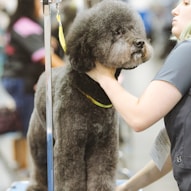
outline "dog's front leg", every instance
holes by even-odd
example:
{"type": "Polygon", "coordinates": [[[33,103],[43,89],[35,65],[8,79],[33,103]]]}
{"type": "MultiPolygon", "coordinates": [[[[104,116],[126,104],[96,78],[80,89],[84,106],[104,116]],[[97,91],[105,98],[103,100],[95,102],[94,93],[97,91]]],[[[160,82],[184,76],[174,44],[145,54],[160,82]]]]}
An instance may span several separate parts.
{"type": "Polygon", "coordinates": [[[101,140],[97,142],[96,146],[91,148],[91,154],[87,159],[87,187],[88,185],[87,191],[114,191],[115,185],[115,178],[117,162],[118,155],[117,150],[118,146],[117,145],[117,138],[116,134],[115,129],[111,127],[107,137],[105,141],[101,140]]]}
{"type": "Polygon", "coordinates": [[[62,126],[55,126],[55,134],[56,138],[54,148],[54,162],[55,184],[55,191],[85,191],[87,190],[86,181],[86,168],[84,158],[85,147],[84,146],[84,137],[83,139],[84,134],[77,130],[75,130],[79,127],[73,127],[76,126],[74,125],[79,126],[79,124],[75,124],[75,121],[73,124],[71,123],[67,125],[67,123],[62,123],[65,124],[62,130],[60,130],[62,126]]]}

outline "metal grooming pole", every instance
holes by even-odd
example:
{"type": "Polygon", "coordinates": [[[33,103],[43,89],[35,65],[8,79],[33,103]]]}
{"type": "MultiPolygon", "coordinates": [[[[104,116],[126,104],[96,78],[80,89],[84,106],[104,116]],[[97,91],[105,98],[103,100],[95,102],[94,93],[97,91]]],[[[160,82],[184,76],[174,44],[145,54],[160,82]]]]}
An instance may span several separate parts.
{"type": "Polygon", "coordinates": [[[52,107],[52,82],[51,63],[51,9],[50,4],[54,3],[58,3],[62,1],[63,0],[40,0],[43,4],[44,22],[44,32],[45,52],[45,63],[46,83],[46,119],[47,139],[47,173],[48,191],[54,191],[54,171],[53,152],[53,121],[52,112],[53,114],[52,107]]]}

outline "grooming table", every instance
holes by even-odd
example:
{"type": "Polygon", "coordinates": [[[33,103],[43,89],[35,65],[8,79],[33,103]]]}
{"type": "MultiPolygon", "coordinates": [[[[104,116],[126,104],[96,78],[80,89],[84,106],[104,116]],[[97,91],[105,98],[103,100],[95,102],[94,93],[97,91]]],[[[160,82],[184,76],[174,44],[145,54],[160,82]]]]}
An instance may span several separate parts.
{"type": "MultiPolygon", "coordinates": [[[[11,186],[5,191],[26,191],[26,189],[29,183],[28,181],[16,181],[18,182],[13,182],[11,186]]],[[[117,179],[116,184],[119,185],[125,182],[127,180],[118,180],[117,179]]],[[[143,191],[141,188],[139,191],[143,191]]]]}

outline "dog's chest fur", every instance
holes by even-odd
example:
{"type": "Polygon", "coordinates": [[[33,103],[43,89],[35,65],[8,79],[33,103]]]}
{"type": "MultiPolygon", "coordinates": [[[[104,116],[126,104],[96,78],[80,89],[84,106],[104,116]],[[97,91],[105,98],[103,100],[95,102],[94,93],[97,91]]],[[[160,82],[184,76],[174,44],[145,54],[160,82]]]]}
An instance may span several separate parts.
{"type": "MultiPolygon", "coordinates": [[[[63,126],[64,129],[70,131],[80,131],[86,133],[89,141],[93,141],[97,135],[101,136],[98,138],[104,140],[109,132],[115,133],[117,124],[116,113],[108,97],[98,83],[94,81],[85,74],[77,72],[73,70],[71,71],[67,71],[61,79],[59,78],[61,71],[55,74],[53,72],[53,80],[56,85],[52,88],[54,88],[53,102],[57,103],[54,107],[54,113],[56,121],[60,121],[60,126],[63,126]],[[94,100],[102,105],[102,106],[96,104],[90,99],[86,96],[90,96],[94,100]],[[104,108],[104,106],[109,106],[108,108],[104,108]],[[78,126],[73,128],[73,125],[78,126]],[[70,124],[67,122],[70,121],[70,124]]],[[[62,130],[59,128],[55,128],[55,131],[59,131],[56,133],[60,134],[62,130]]]]}

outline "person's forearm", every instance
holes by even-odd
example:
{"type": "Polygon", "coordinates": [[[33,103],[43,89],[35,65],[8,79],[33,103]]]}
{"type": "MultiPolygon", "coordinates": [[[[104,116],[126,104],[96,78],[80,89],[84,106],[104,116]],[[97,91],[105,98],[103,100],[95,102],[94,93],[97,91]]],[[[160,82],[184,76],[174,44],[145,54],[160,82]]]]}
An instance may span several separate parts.
{"type": "Polygon", "coordinates": [[[116,191],[136,191],[149,185],[162,177],[168,173],[171,169],[171,161],[170,154],[164,166],[161,171],[160,171],[154,163],[155,162],[151,161],[142,169],[138,172],[125,183],[117,188],[116,191]]]}
{"type": "Polygon", "coordinates": [[[149,127],[162,118],[173,108],[176,103],[180,100],[181,96],[180,92],[174,86],[169,83],[162,81],[152,81],[142,95],[138,98],[132,95],[125,89],[120,85],[116,79],[102,75],[99,80],[99,83],[106,93],[112,102],[114,106],[130,127],[136,131],[142,131],[149,127]]]}
{"type": "Polygon", "coordinates": [[[114,106],[116,109],[125,120],[128,124],[130,126],[136,131],[136,126],[138,125],[134,124],[138,122],[139,121],[132,121],[136,118],[130,116],[137,116],[137,114],[133,111],[137,111],[133,108],[135,108],[138,102],[138,98],[137,98],[130,94],[114,79],[109,78],[105,80],[104,79],[101,83],[102,88],[103,88],[111,100],[114,105],[114,106]],[[127,114],[128,110],[130,111],[128,115],[127,114]]]}
{"type": "Polygon", "coordinates": [[[114,79],[109,78],[105,77],[100,83],[100,84],[107,94],[108,96],[111,100],[113,104],[116,109],[124,119],[130,127],[134,129],[136,131],[140,131],[145,129],[152,125],[152,122],[148,123],[141,120],[142,121],[138,120],[141,119],[145,118],[140,116],[143,114],[145,115],[145,111],[138,109],[139,105],[138,106],[139,102],[138,98],[130,94],[114,79]]]}

